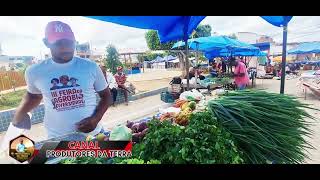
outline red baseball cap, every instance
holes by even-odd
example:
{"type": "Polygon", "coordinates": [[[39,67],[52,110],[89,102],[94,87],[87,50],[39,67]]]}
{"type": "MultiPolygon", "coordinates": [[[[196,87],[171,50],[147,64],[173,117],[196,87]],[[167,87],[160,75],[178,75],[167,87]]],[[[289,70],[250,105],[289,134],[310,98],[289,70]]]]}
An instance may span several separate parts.
{"type": "Polygon", "coordinates": [[[122,66],[118,66],[117,69],[117,71],[123,70],[123,67],[122,66]]]}
{"type": "Polygon", "coordinates": [[[75,37],[73,32],[72,32],[71,28],[68,24],[58,21],[52,21],[47,24],[45,31],[45,37],[51,45],[57,41],[62,39],[66,39],[70,40],[75,41],[75,37]]]}

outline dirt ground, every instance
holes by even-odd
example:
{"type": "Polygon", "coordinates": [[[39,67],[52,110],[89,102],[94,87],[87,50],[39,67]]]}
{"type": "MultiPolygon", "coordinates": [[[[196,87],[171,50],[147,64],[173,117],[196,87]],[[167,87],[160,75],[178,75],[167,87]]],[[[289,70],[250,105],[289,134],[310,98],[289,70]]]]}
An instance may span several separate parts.
{"type": "Polygon", "coordinates": [[[178,76],[181,75],[181,71],[160,70],[157,70],[145,69],[145,72],[140,74],[132,75],[131,74],[128,78],[128,81],[132,83],[140,93],[141,92],[149,91],[165,87],[168,87],[169,83],[172,79],[174,76],[178,76]]]}

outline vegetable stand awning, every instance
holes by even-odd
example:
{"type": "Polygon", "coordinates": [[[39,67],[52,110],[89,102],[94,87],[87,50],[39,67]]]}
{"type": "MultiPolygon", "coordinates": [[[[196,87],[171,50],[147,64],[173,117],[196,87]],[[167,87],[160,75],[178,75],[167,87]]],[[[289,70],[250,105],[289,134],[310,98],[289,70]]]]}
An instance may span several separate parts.
{"type": "Polygon", "coordinates": [[[263,42],[265,43],[261,43],[251,44],[256,47],[257,47],[262,51],[270,50],[270,42],[263,42]]]}
{"type": "MultiPolygon", "coordinates": [[[[193,49],[195,49],[199,51],[203,51],[208,59],[210,59],[214,57],[233,56],[252,56],[257,55],[255,56],[261,55],[259,48],[247,43],[242,42],[234,39],[229,38],[225,36],[211,36],[209,37],[204,37],[192,39],[188,40],[188,46],[193,49]]],[[[175,43],[173,47],[174,48],[185,45],[185,43],[180,41],[176,43],[175,43]]]]}
{"type": "MultiPolygon", "coordinates": [[[[85,16],[87,17],[100,20],[138,28],[147,29],[153,29],[158,31],[159,37],[161,42],[167,42],[167,41],[183,39],[187,41],[188,37],[193,31],[197,26],[206,16],[85,16]]],[[[284,36],[283,47],[286,47],[286,27],[289,21],[291,20],[292,16],[260,16],[268,22],[274,25],[279,27],[284,25],[284,36]]],[[[281,93],[283,93],[284,83],[284,76],[281,81],[281,93]]],[[[188,71],[189,65],[188,56],[186,56],[186,71],[188,71]]],[[[187,90],[189,86],[189,77],[187,80],[187,90]]],[[[188,54],[188,49],[186,45],[186,54],[188,54]]],[[[189,75],[187,72],[187,76],[189,75]]]]}
{"type": "Polygon", "coordinates": [[[171,55],[170,55],[168,56],[163,57],[163,60],[166,62],[172,61],[178,58],[171,55]]]}
{"type": "MultiPolygon", "coordinates": [[[[267,56],[267,53],[260,51],[252,51],[248,50],[250,51],[235,51],[231,54],[234,56],[267,56]]],[[[211,59],[217,57],[226,57],[231,55],[230,53],[223,51],[211,51],[213,52],[209,52],[205,53],[205,57],[208,59],[211,59]]]]}
{"type": "Polygon", "coordinates": [[[198,25],[206,16],[87,16],[87,17],[104,21],[115,23],[122,25],[139,28],[144,29],[150,29],[157,30],[159,35],[160,41],[163,42],[172,41],[170,40],[184,39],[186,35],[188,37],[198,25]]]}
{"type": "MultiPolygon", "coordinates": [[[[210,36],[208,37],[202,37],[188,40],[188,44],[189,48],[193,48],[192,49],[201,51],[208,52],[215,50],[227,49],[232,50],[237,48],[238,49],[249,50],[247,49],[259,51],[259,49],[250,44],[239,41],[225,36],[210,36]]],[[[180,41],[176,43],[175,43],[172,48],[176,48],[185,45],[185,43],[181,41],[180,41]]]]}
{"type": "Polygon", "coordinates": [[[152,60],[151,63],[156,63],[163,62],[163,58],[159,56],[157,56],[156,59],[152,60]]]}
{"type": "Polygon", "coordinates": [[[279,27],[287,25],[287,23],[291,20],[293,16],[261,16],[262,18],[271,24],[275,26],[279,27]]]}
{"type": "MultiPolygon", "coordinates": [[[[157,30],[161,42],[165,42],[175,40],[183,39],[186,41],[193,31],[198,25],[206,16],[87,16],[87,17],[104,21],[115,23],[122,25],[139,28],[146,29],[150,29],[157,30]]],[[[187,89],[189,89],[189,77],[188,79],[189,73],[188,74],[189,65],[188,56],[186,55],[186,63],[187,85],[187,89]]],[[[188,50],[186,46],[186,53],[188,55],[188,50]]]]}
{"type": "Polygon", "coordinates": [[[297,54],[314,53],[320,53],[320,42],[311,42],[309,43],[303,43],[298,46],[297,47],[292,49],[288,51],[288,54],[297,54]]]}

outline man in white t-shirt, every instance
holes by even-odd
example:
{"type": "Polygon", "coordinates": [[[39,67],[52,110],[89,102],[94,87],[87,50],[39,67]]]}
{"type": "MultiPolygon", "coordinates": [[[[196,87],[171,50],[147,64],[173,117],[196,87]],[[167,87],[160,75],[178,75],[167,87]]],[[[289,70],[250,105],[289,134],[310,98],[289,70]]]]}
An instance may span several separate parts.
{"type": "Polygon", "coordinates": [[[110,69],[106,69],[106,67],[105,66],[101,64],[100,67],[105,76],[106,81],[108,85],[109,89],[112,94],[113,98],[113,102],[112,105],[115,106],[115,104],[117,97],[117,91],[118,85],[113,75],[110,71],[110,69]]]}
{"type": "Polygon", "coordinates": [[[44,125],[47,131],[49,139],[55,137],[78,131],[95,135],[103,129],[99,122],[111,103],[111,95],[101,70],[95,62],[77,57],[74,57],[75,43],[75,37],[69,25],[59,21],[54,21],[47,24],[44,41],[45,45],[51,50],[52,57],[38,64],[33,65],[26,70],[25,77],[28,91],[17,110],[13,120],[13,125],[17,125],[22,121],[24,116],[34,108],[39,105],[43,98],[45,109],[44,125]],[[96,92],[101,99],[97,105],[96,92]]]}

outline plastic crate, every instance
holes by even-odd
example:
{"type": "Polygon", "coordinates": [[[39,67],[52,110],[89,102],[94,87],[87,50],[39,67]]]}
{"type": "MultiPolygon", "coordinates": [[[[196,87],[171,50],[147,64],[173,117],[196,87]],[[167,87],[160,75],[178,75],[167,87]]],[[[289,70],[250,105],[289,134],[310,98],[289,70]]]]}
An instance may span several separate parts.
{"type": "Polygon", "coordinates": [[[167,91],[165,92],[161,92],[161,100],[166,103],[173,103],[174,101],[174,99],[172,95],[167,91]]]}

